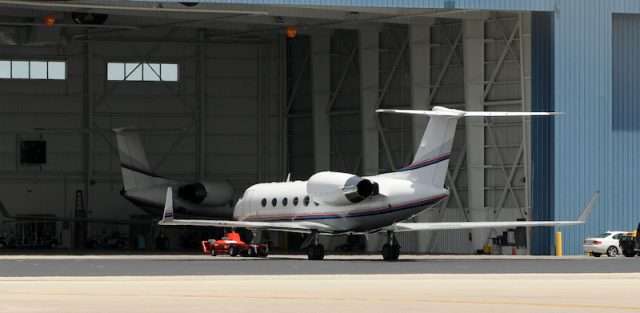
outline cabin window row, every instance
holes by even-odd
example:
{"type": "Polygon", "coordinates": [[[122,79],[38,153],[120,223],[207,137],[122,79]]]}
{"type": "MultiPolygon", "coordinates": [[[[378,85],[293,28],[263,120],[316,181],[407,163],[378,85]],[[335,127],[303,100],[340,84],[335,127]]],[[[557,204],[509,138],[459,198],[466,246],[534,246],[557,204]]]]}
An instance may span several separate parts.
{"type": "MultiPolygon", "coordinates": [[[[305,196],[302,201],[302,202],[304,206],[308,206],[310,204],[310,200],[309,196],[305,196]]],[[[293,207],[294,206],[298,206],[299,202],[299,198],[295,196],[292,200],[293,207]]],[[[287,197],[281,199],[281,202],[282,206],[287,206],[289,202],[287,197]]],[[[261,201],[261,203],[262,207],[266,207],[268,202],[269,201],[265,198],[264,197],[261,201]]],[[[271,199],[271,204],[274,208],[278,203],[278,199],[274,198],[271,199]]],[[[317,207],[319,205],[318,203],[314,201],[314,203],[317,207]]]]}

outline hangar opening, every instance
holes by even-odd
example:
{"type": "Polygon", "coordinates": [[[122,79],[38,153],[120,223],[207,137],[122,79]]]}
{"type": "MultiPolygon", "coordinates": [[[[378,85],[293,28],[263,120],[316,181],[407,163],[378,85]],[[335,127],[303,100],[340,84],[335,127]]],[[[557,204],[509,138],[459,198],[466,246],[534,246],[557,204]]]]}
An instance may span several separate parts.
{"type": "MultiPolygon", "coordinates": [[[[550,15],[526,12],[437,9],[329,8],[284,6],[162,3],[115,1],[99,8],[82,2],[78,8],[57,1],[49,7],[0,3],[0,96],[0,201],[4,204],[1,233],[5,244],[17,249],[96,249],[161,250],[197,249],[200,240],[222,236],[224,229],[158,228],[156,217],[123,198],[122,167],[113,128],[136,127],[153,173],[190,182],[203,181],[227,182],[233,189],[235,202],[247,187],[259,182],[304,180],[317,171],[328,170],[364,175],[393,171],[409,164],[428,119],[374,114],[377,108],[427,109],[436,106],[476,111],[529,111],[554,109],[539,94],[552,94],[548,38],[550,15]]],[[[516,119],[501,120],[489,118],[460,122],[446,182],[451,196],[443,207],[415,216],[416,221],[480,221],[531,219],[549,214],[531,209],[541,200],[534,196],[534,188],[552,188],[546,183],[536,185],[534,178],[547,182],[551,164],[534,169],[532,160],[550,160],[549,141],[536,139],[552,135],[550,123],[516,119]]],[[[426,253],[472,253],[489,244],[507,252],[530,253],[531,236],[522,230],[501,231],[445,231],[399,234],[404,251],[426,253]]],[[[332,251],[379,251],[382,236],[322,238],[332,251]]],[[[267,232],[257,235],[276,249],[297,249],[304,239],[301,235],[267,232]]]]}

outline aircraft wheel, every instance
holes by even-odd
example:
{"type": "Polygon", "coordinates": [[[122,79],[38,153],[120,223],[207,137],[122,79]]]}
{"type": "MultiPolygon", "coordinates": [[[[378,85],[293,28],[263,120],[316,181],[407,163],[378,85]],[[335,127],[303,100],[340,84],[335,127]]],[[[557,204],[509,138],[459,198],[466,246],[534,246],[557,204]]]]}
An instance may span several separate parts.
{"type": "Polygon", "coordinates": [[[229,255],[233,257],[237,256],[239,251],[238,252],[238,248],[235,246],[231,246],[228,251],[229,255]]]}
{"type": "Polygon", "coordinates": [[[309,246],[307,253],[309,261],[310,260],[323,260],[324,258],[324,249],[323,245],[319,244],[315,245],[313,245],[309,246]]]}
{"type": "Polygon", "coordinates": [[[398,260],[400,253],[400,247],[401,246],[397,245],[384,244],[382,250],[382,255],[384,260],[387,261],[394,261],[398,260]]]}

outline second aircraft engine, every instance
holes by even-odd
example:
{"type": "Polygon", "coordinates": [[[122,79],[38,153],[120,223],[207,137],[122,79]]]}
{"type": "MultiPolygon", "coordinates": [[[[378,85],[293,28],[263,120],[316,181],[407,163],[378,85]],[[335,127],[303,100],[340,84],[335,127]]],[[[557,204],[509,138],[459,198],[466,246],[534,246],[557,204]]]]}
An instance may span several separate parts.
{"type": "Polygon", "coordinates": [[[180,186],[177,191],[178,197],[191,203],[212,206],[219,206],[227,204],[232,201],[233,193],[232,187],[228,183],[198,182],[180,186]]]}
{"type": "Polygon", "coordinates": [[[327,172],[320,172],[310,177],[307,183],[307,191],[310,197],[317,201],[329,204],[338,205],[345,205],[357,203],[373,195],[378,194],[378,184],[355,175],[345,173],[325,171],[327,172]]]}

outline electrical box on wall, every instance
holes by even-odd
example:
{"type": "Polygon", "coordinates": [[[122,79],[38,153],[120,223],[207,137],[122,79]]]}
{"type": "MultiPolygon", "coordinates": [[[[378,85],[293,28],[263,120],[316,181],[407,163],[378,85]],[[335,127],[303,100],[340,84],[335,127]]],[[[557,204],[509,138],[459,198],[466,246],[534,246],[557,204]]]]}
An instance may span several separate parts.
{"type": "Polygon", "coordinates": [[[27,165],[39,165],[46,164],[47,160],[47,150],[46,141],[42,140],[26,140],[20,142],[20,163],[27,165]]]}

